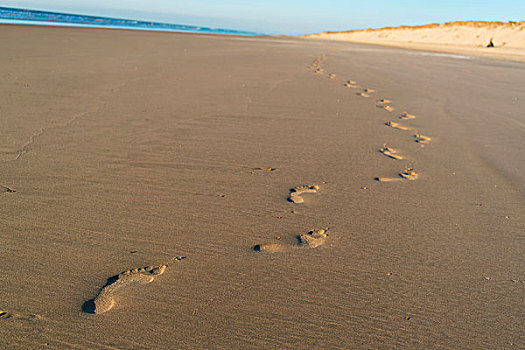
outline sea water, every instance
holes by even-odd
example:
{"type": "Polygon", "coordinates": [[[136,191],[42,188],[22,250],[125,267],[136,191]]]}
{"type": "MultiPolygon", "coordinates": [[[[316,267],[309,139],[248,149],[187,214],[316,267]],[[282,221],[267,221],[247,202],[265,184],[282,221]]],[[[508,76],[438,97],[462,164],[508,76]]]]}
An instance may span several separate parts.
{"type": "Polygon", "coordinates": [[[265,34],[252,32],[235,30],[194,26],[154,22],[105,17],[89,16],[85,15],[71,14],[23,9],[14,8],[0,7],[0,23],[39,25],[85,27],[128,29],[142,30],[163,31],[200,33],[259,36],[265,34]]]}

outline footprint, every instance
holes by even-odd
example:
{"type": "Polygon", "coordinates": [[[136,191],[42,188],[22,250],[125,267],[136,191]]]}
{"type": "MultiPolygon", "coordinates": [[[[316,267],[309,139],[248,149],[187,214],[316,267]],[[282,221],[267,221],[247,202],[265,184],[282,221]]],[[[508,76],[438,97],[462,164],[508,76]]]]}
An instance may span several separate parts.
{"type": "Polygon", "coordinates": [[[376,91],[373,89],[365,88],[363,91],[367,93],[373,93],[376,91]]]}
{"type": "Polygon", "coordinates": [[[421,143],[426,144],[424,143],[429,143],[431,140],[431,138],[418,133],[414,135],[415,139],[415,142],[421,143]]]}
{"type": "Polygon", "coordinates": [[[333,73],[329,73],[328,76],[330,79],[335,79],[336,78],[336,74],[333,73]]]}
{"type": "Polygon", "coordinates": [[[13,193],[17,191],[13,189],[6,186],[0,186],[0,191],[8,193],[13,193]]]}
{"type": "Polygon", "coordinates": [[[417,117],[414,115],[410,114],[406,112],[405,112],[400,116],[398,117],[401,119],[414,119],[417,117]]]}
{"type": "Polygon", "coordinates": [[[298,186],[291,189],[290,190],[290,194],[288,198],[288,200],[294,203],[303,203],[304,201],[302,195],[306,193],[316,193],[318,189],[319,191],[319,186],[317,185],[306,185],[302,186],[298,186]]]}
{"type": "Polygon", "coordinates": [[[322,62],[326,59],[326,56],[323,54],[321,54],[314,60],[308,68],[313,70],[316,71],[319,69],[321,69],[322,71],[321,66],[322,62]]]}
{"type": "Polygon", "coordinates": [[[278,168],[266,167],[259,167],[252,169],[255,171],[266,171],[270,172],[279,171],[279,169],[278,168]]]}
{"type": "Polygon", "coordinates": [[[23,313],[16,313],[3,310],[0,310],[0,320],[18,320],[33,321],[37,321],[42,319],[42,315],[23,313]]]}
{"type": "Polygon", "coordinates": [[[298,241],[298,245],[310,248],[316,248],[321,245],[323,245],[326,241],[327,233],[327,229],[321,229],[317,230],[312,230],[306,233],[299,234],[297,237],[298,241]]]}
{"type": "Polygon", "coordinates": [[[356,94],[359,95],[359,96],[367,98],[371,96],[370,95],[364,92],[360,92],[356,94]]]}
{"type": "Polygon", "coordinates": [[[290,248],[290,246],[280,243],[267,243],[265,244],[260,244],[253,246],[253,250],[257,252],[268,252],[272,253],[277,252],[281,252],[286,250],[290,248]]]}
{"type": "Polygon", "coordinates": [[[415,170],[411,168],[406,168],[403,172],[399,173],[399,177],[395,178],[381,177],[376,177],[375,180],[381,182],[389,182],[407,180],[411,180],[409,181],[415,180],[419,177],[415,170]]]}
{"type": "Polygon", "coordinates": [[[395,108],[391,106],[387,105],[379,105],[376,107],[381,108],[388,111],[389,112],[391,112],[395,110],[395,108]]]}
{"type": "Polygon", "coordinates": [[[356,89],[361,87],[355,83],[357,82],[353,81],[348,81],[347,83],[343,84],[343,86],[351,88],[355,88],[356,89]]]}
{"type": "MultiPolygon", "coordinates": [[[[82,308],[84,312],[88,313],[99,314],[109,311],[114,306],[115,302],[114,296],[117,291],[126,286],[137,284],[144,284],[152,282],[156,276],[162,275],[168,266],[166,263],[165,265],[151,266],[141,268],[137,268],[125,271],[108,279],[107,283],[99,292],[95,298],[85,302],[82,308]]],[[[180,261],[186,257],[176,257],[171,260],[180,261]]]]}
{"type": "Polygon", "coordinates": [[[399,160],[403,159],[403,157],[397,154],[397,150],[394,149],[389,147],[385,144],[378,150],[385,155],[389,157],[394,159],[399,160]]]}
{"type": "Polygon", "coordinates": [[[397,129],[404,130],[410,130],[411,128],[397,123],[392,121],[389,121],[384,124],[386,125],[397,129]]]}
{"type": "Polygon", "coordinates": [[[381,99],[376,101],[376,105],[379,109],[380,108],[387,110],[389,112],[390,112],[396,109],[395,108],[389,105],[393,101],[386,99],[381,99]]]}
{"type": "Polygon", "coordinates": [[[314,70],[318,68],[319,67],[319,63],[315,61],[307,67],[307,69],[312,70],[314,70]]]}
{"type": "Polygon", "coordinates": [[[273,243],[259,244],[254,246],[253,250],[257,252],[266,252],[270,253],[281,252],[298,248],[316,248],[322,245],[326,242],[327,232],[328,228],[324,228],[326,229],[312,230],[306,233],[301,233],[296,237],[298,241],[296,245],[290,245],[278,243],[273,243]]]}

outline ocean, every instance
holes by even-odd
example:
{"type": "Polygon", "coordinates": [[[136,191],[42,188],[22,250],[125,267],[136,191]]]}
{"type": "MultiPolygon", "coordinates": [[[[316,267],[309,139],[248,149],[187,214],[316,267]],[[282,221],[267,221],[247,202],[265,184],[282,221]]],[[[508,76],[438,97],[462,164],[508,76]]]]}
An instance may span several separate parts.
{"type": "Polygon", "coordinates": [[[156,22],[144,21],[116,18],[92,16],[34,10],[14,8],[0,7],[0,23],[35,25],[67,26],[124,29],[161,31],[179,32],[224,34],[235,35],[262,36],[266,34],[245,31],[217,28],[212,28],[196,26],[156,22]]]}

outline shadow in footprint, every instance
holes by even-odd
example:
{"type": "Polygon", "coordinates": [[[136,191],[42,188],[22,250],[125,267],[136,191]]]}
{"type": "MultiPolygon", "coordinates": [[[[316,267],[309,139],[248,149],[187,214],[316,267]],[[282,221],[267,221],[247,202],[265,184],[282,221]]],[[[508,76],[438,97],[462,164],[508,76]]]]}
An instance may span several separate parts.
{"type": "MultiPolygon", "coordinates": [[[[99,296],[97,295],[98,296],[85,302],[82,306],[82,311],[86,313],[95,314],[95,299],[99,296]]],[[[116,275],[109,278],[108,278],[106,283],[101,289],[101,291],[105,289],[107,287],[113,284],[119,279],[119,275],[116,275]]]]}
{"type": "Polygon", "coordinates": [[[82,310],[84,313],[95,314],[95,308],[94,299],[93,299],[86,301],[82,306],[82,310]]]}

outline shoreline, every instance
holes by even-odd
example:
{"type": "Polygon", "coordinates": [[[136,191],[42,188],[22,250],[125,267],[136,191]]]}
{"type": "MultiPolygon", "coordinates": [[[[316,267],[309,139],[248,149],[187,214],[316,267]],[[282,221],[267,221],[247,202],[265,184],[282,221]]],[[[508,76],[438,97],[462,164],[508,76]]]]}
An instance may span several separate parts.
{"type": "Polygon", "coordinates": [[[165,34],[175,34],[198,35],[208,36],[209,35],[225,37],[255,38],[273,38],[277,35],[255,35],[219,33],[182,31],[172,31],[159,29],[159,30],[137,28],[133,28],[102,26],[78,25],[72,25],[65,23],[63,25],[50,23],[51,24],[31,23],[4,23],[0,22],[0,27],[5,26],[28,26],[40,28],[55,28],[88,29],[109,30],[135,32],[143,32],[165,34]]]}

